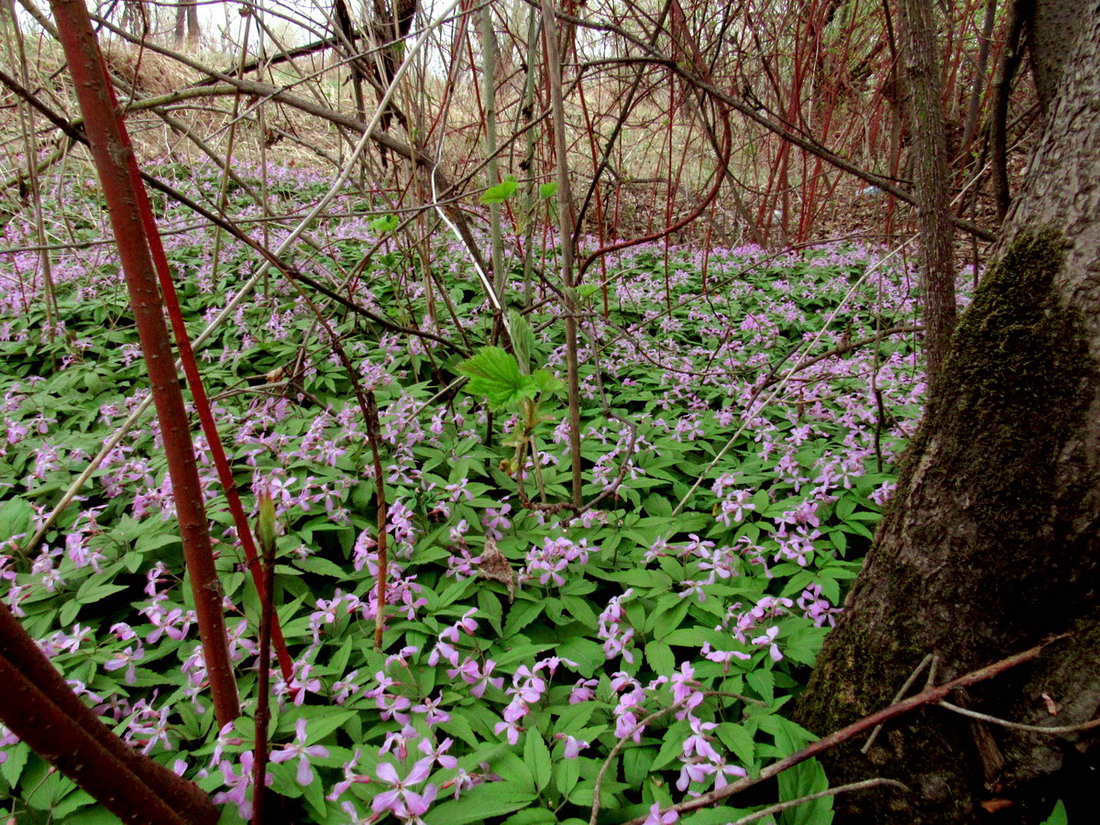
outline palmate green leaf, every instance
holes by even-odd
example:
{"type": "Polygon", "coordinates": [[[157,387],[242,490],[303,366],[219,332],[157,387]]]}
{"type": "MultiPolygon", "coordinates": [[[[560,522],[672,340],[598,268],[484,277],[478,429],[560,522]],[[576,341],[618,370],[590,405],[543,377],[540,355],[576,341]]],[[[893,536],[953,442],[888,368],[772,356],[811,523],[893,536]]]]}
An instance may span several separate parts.
{"type": "Polygon", "coordinates": [[[515,357],[499,347],[489,346],[480,349],[474,356],[461,362],[457,367],[457,372],[470,378],[467,389],[470,393],[483,396],[487,399],[491,408],[497,410],[516,404],[522,399],[535,397],[538,390],[532,377],[522,375],[515,357]]]}
{"type": "Polygon", "coordinates": [[[509,176],[502,182],[494,186],[490,187],[481,195],[480,200],[482,204],[498,204],[504,202],[516,192],[518,185],[514,177],[509,176]]]}

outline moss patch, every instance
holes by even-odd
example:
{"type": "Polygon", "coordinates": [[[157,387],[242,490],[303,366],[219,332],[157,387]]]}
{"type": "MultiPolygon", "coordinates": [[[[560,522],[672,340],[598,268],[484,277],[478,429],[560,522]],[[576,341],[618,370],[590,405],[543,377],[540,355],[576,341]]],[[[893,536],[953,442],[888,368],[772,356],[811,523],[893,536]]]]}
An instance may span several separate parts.
{"type": "MultiPolygon", "coordinates": [[[[958,498],[953,517],[968,520],[979,531],[964,552],[974,572],[988,577],[995,569],[1000,589],[1021,585],[1019,608],[1046,609],[1029,597],[1042,593],[1024,583],[1033,577],[1031,562],[1046,555],[1060,525],[1059,513],[1072,513],[1086,490],[1059,487],[1067,477],[1065,447],[1078,433],[1092,396],[1085,389],[1096,382],[1096,367],[1089,354],[1086,328],[1075,308],[1062,305],[1053,288],[1064,254],[1061,234],[1048,230],[1020,235],[976,293],[973,305],[961,321],[941,379],[928,407],[927,422],[912,452],[917,459],[931,446],[934,469],[922,483],[942,484],[958,498]]],[[[930,541],[949,524],[927,524],[930,541]]],[[[902,476],[907,485],[912,466],[902,476]]]]}
{"type": "MultiPolygon", "coordinates": [[[[828,640],[795,716],[808,728],[823,735],[885,705],[927,652],[938,651],[948,672],[959,674],[1020,649],[1052,630],[1063,629],[1083,602],[1089,576],[1081,577],[1082,548],[1071,546],[1072,526],[1093,483],[1077,447],[1099,374],[1088,348],[1088,332],[1077,310],[1061,301],[1055,281],[1063,262],[1063,237],[1055,230],[1021,233],[982,284],[958,328],[923,424],[909,451],[892,508],[882,523],[861,588],[858,607],[828,640]]],[[[842,748],[825,759],[834,783],[881,775],[898,777],[920,792],[914,798],[875,792],[839,802],[851,822],[937,822],[947,804],[969,812],[973,793],[982,792],[968,726],[932,710],[890,726],[881,751],[864,756],[853,746],[842,748]]]]}

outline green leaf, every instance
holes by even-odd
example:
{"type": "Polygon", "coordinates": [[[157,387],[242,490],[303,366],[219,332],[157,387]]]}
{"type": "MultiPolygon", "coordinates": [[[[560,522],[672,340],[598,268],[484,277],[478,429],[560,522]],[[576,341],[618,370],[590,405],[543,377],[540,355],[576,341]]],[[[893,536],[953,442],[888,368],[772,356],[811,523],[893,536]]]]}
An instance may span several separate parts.
{"type": "Polygon", "coordinates": [[[539,393],[547,395],[560,393],[564,390],[565,386],[564,382],[559,379],[546,369],[539,369],[534,372],[531,377],[539,393]]]}
{"type": "Polygon", "coordinates": [[[526,316],[514,309],[509,309],[508,314],[508,325],[514,353],[522,373],[531,373],[532,359],[536,344],[534,334],[526,316]]]}
{"type": "Polygon", "coordinates": [[[0,545],[13,538],[22,539],[27,538],[33,530],[33,521],[34,511],[31,505],[21,499],[15,498],[0,505],[0,545]]]}
{"type": "Polygon", "coordinates": [[[305,709],[297,715],[288,715],[280,719],[279,730],[289,734],[293,732],[298,717],[303,716],[307,718],[307,742],[316,743],[345,724],[356,713],[352,711],[341,711],[333,712],[328,708],[317,707],[315,712],[314,708],[305,709]]]}
{"type": "Polygon", "coordinates": [[[58,616],[58,623],[65,628],[73,623],[80,610],[82,603],[74,599],[70,599],[61,606],[58,616]]]}
{"type": "Polygon", "coordinates": [[[498,204],[504,202],[514,194],[518,188],[518,184],[513,176],[509,176],[502,182],[494,186],[490,187],[481,195],[480,200],[482,204],[498,204]]]}
{"type": "Polygon", "coordinates": [[[656,673],[669,673],[675,670],[675,657],[669,645],[662,642],[654,641],[645,644],[645,656],[647,661],[656,673]]]}
{"type": "Polygon", "coordinates": [[[424,817],[425,825],[464,825],[475,822],[482,822],[490,817],[508,814],[526,807],[534,801],[537,795],[532,790],[518,789],[511,783],[505,782],[494,782],[476,786],[463,793],[459,799],[434,806],[424,817]]]}
{"type": "Polygon", "coordinates": [[[555,787],[563,797],[567,797],[578,784],[580,772],[580,759],[561,759],[553,764],[553,774],[555,787]]]}
{"type": "Polygon", "coordinates": [[[8,757],[6,761],[0,764],[0,773],[11,787],[15,787],[26,764],[29,752],[29,746],[21,742],[15,745],[8,746],[5,751],[8,757]]]}
{"type": "Polygon", "coordinates": [[[340,579],[347,579],[349,572],[345,569],[327,559],[317,556],[311,556],[306,558],[296,559],[292,562],[293,566],[299,569],[324,576],[328,576],[340,579]]]}
{"type": "Polygon", "coordinates": [[[747,673],[745,677],[748,684],[764,701],[770,704],[774,699],[774,690],[775,684],[774,673],[770,670],[764,670],[758,669],[747,673]]]}
{"type": "Polygon", "coordinates": [[[623,778],[634,787],[641,787],[644,783],[649,774],[657,753],[656,748],[646,747],[634,747],[626,749],[623,753],[623,778]]]}
{"type": "Polygon", "coordinates": [[[397,228],[400,222],[399,218],[394,215],[385,215],[376,218],[370,221],[370,227],[375,233],[380,234],[391,232],[397,228]]]}
{"type": "Polygon", "coordinates": [[[101,582],[97,577],[86,579],[76,593],[75,600],[81,604],[87,604],[100,601],[108,596],[126,589],[125,585],[114,585],[101,582]]]}
{"type": "MultiPolygon", "coordinates": [[[[828,789],[828,782],[824,769],[817,759],[810,759],[782,773],[778,777],[781,801],[789,801],[823,791],[828,789]]],[[[830,825],[833,819],[833,797],[824,797],[801,804],[782,813],[779,821],[785,825],[830,825]]]]}
{"type": "Polygon", "coordinates": [[[533,809],[522,810],[506,819],[503,825],[555,825],[558,821],[556,815],[551,811],[541,808],[531,808],[533,809]]]}
{"type": "Polygon", "coordinates": [[[753,737],[746,728],[736,723],[728,722],[719,724],[715,731],[719,739],[734,755],[740,764],[747,767],[752,765],[754,761],[755,743],[753,737]]]}
{"type": "Polygon", "coordinates": [[[553,197],[556,195],[558,188],[558,182],[550,182],[539,185],[539,198],[548,199],[553,197]]]}
{"type": "Polygon", "coordinates": [[[1051,814],[1041,825],[1068,825],[1068,819],[1064,804],[1062,800],[1058,800],[1053,809],[1051,814]]]}
{"type": "Polygon", "coordinates": [[[537,791],[542,791],[550,781],[552,768],[550,753],[537,727],[532,727],[527,730],[524,748],[524,760],[531,771],[537,791]]]}
{"type": "Polygon", "coordinates": [[[457,371],[470,379],[467,389],[470,393],[486,397],[491,408],[498,410],[510,405],[518,403],[521,399],[533,397],[537,393],[537,388],[530,376],[521,375],[516,358],[501,348],[490,346],[481,348],[474,356],[461,362],[457,367],[457,371]]]}

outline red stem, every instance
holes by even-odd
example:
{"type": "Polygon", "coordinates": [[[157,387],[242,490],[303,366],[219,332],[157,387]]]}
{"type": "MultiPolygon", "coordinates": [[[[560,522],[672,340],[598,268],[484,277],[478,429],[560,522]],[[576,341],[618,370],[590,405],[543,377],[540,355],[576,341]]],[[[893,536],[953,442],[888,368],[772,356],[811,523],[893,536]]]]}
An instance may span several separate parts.
{"type": "MultiPolygon", "coordinates": [[[[268,606],[263,603],[264,575],[260,567],[254,540],[207,396],[183,318],[172,276],[154,215],[128,135],[120,114],[119,125],[122,139],[129,152],[129,171],[141,216],[179,355],[193,398],[196,410],[236,528],[254,584],[261,597],[261,606],[266,610],[268,606]]],[[[293,675],[293,665],[276,615],[272,632],[281,671],[288,682],[293,675]]],[[[120,111],[113,86],[108,86],[115,111],[120,111]]]]}
{"type": "Polygon", "coordinates": [[[208,525],[186,410],[177,374],[147,236],[139,210],[139,201],[130,172],[130,157],[133,151],[125,139],[98,44],[83,0],[50,0],[82,113],[91,151],[98,172],[116,240],[160,424],[186,560],[218,727],[231,723],[239,714],[239,705],[222,610],[223,591],[216,574],[208,525]]]}
{"type": "Polygon", "coordinates": [[[4,604],[0,602],[0,683],[5,684],[4,699],[0,704],[0,720],[33,749],[125,822],[157,822],[186,825],[213,825],[220,815],[208,796],[192,784],[130,747],[104,725],[76,695],[4,604]]]}

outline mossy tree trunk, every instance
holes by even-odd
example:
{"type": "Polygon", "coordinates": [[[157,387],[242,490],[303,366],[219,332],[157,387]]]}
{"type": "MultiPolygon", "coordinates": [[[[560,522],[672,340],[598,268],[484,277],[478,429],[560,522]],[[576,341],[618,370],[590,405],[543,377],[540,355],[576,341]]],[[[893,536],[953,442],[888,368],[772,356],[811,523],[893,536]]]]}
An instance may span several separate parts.
{"type": "MultiPolygon", "coordinates": [[[[1004,719],[1042,726],[1073,726],[1094,718],[1100,705],[1100,225],[1100,13],[1085,15],[1074,52],[1066,52],[1060,90],[990,269],[956,333],[922,426],[907,456],[894,500],[847,604],[846,614],[828,640],[797,710],[798,721],[820,735],[892,703],[895,693],[928,654],[936,655],[938,683],[1062,633],[1039,661],[955,699],[955,703],[1004,719]]],[[[1071,805],[1069,821],[1094,821],[1096,792],[1074,770],[1095,770],[1097,753],[1085,732],[1060,736],[1012,731],[933,707],[886,727],[865,755],[858,744],[830,755],[826,767],[834,784],[872,776],[897,777],[913,790],[854,795],[838,800],[838,823],[1041,823],[1059,796],[1071,805]],[[1077,812],[1071,808],[1077,794],[1085,801],[1077,812]]]]}

